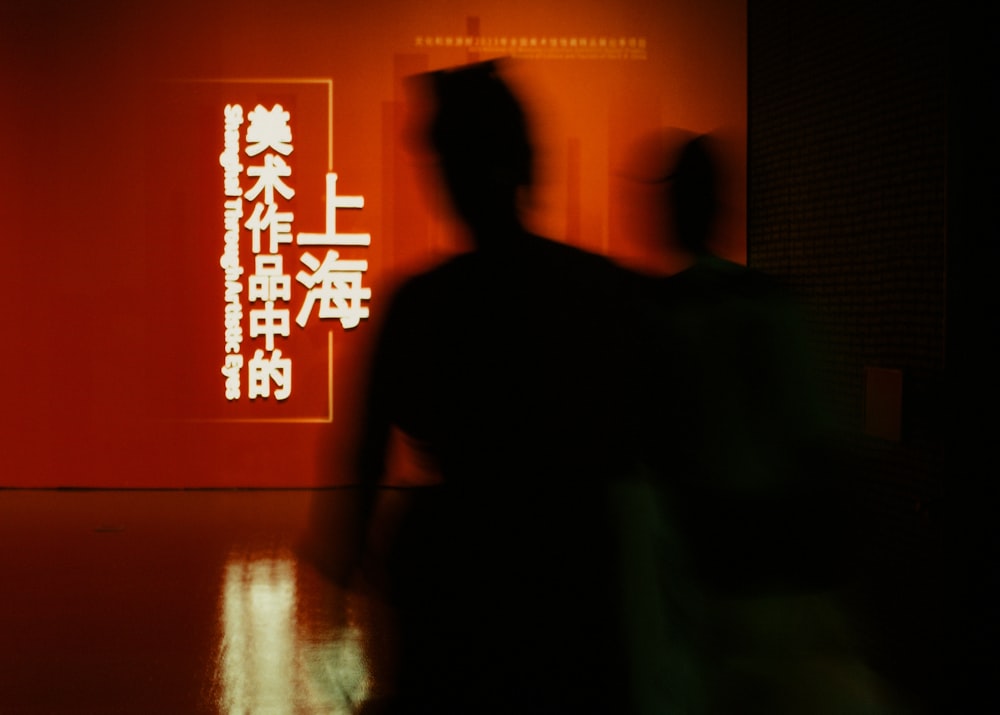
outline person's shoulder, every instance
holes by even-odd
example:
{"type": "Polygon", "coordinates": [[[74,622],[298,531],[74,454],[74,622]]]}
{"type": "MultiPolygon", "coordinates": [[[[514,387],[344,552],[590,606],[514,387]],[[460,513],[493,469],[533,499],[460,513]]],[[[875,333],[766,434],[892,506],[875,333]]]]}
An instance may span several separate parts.
{"type": "Polygon", "coordinates": [[[733,293],[744,297],[779,298],[788,294],[789,290],[786,284],[779,278],[758,268],[717,256],[709,255],[697,259],[693,265],[678,273],[668,280],[678,287],[699,287],[733,293]]]}
{"type": "Polygon", "coordinates": [[[534,241],[539,251],[545,252],[557,259],[577,261],[583,264],[587,263],[594,265],[610,264],[610,260],[602,255],[572,244],[568,242],[547,237],[537,236],[534,241]]]}
{"type": "Polygon", "coordinates": [[[606,255],[592,251],[561,241],[549,238],[539,238],[537,251],[547,259],[547,268],[557,270],[568,278],[575,276],[590,280],[610,281],[613,285],[634,280],[635,274],[606,255]]]}
{"type": "Polygon", "coordinates": [[[402,280],[394,293],[395,300],[413,300],[422,296],[433,295],[441,291],[446,290],[468,273],[473,272],[478,261],[474,252],[455,254],[426,269],[408,276],[402,280]]]}

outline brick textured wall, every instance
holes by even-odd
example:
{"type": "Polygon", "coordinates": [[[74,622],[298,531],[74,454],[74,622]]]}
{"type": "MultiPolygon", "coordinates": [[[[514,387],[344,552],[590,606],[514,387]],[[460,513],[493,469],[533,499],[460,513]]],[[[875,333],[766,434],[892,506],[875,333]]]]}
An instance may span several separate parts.
{"type": "Polygon", "coordinates": [[[873,577],[869,603],[879,630],[875,658],[921,701],[931,702],[948,688],[940,674],[943,619],[939,619],[943,537],[939,507],[947,490],[947,415],[945,393],[948,336],[949,114],[949,29],[944,2],[801,2],[797,0],[749,0],[748,264],[786,279],[815,317],[830,404],[854,457],[865,526],[863,555],[873,577]],[[865,367],[889,368],[903,373],[900,439],[877,438],[865,432],[865,367]]]}
{"type": "Polygon", "coordinates": [[[941,394],[945,352],[947,149],[946,30],[939,13],[931,3],[828,3],[821,6],[789,0],[764,0],[749,3],[749,192],[748,263],[790,281],[817,319],[833,410],[867,466],[872,507],[882,514],[886,538],[900,538],[923,525],[928,508],[938,496],[942,454],[941,394]],[[903,371],[902,433],[899,442],[869,437],[864,434],[866,365],[903,371]]]}

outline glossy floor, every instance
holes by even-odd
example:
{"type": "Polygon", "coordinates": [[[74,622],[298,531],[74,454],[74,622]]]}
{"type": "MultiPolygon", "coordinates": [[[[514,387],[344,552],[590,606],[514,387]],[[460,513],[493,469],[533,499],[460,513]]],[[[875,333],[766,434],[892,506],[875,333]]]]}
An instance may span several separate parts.
{"type": "Polygon", "coordinates": [[[378,690],[378,628],[370,601],[350,596],[322,576],[300,550],[309,529],[315,494],[297,491],[122,492],[0,491],[0,711],[3,715],[139,713],[181,715],[200,713],[348,713],[378,690]]]}
{"type": "MultiPolygon", "coordinates": [[[[351,491],[60,491],[0,490],[0,715],[143,715],[348,714],[391,689],[392,629],[386,606],[368,590],[342,589],[327,577],[338,565],[353,508],[351,491]]],[[[996,660],[982,660],[991,632],[959,588],[950,599],[938,595],[949,582],[923,558],[923,570],[902,561],[893,571],[881,560],[869,626],[875,641],[874,660],[913,705],[912,713],[988,712],[953,707],[959,695],[969,700],[982,672],[995,673],[996,660]],[[944,625],[958,623],[954,636],[944,625]]]]}

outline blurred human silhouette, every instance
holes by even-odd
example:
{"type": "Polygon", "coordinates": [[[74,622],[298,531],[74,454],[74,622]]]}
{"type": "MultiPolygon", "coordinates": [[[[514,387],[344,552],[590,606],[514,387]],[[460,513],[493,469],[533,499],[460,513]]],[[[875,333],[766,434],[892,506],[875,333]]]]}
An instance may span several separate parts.
{"type": "Polygon", "coordinates": [[[647,546],[654,565],[638,563],[655,595],[633,579],[631,597],[645,609],[632,617],[633,687],[641,712],[677,712],[719,715],[883,712],[884,703],[859,653],[856,631],[838,596],[849,583],[851,502],[820,390],[807,321],[793,294],[770,276],[716,256],[711,248],[722,199],[718,194],[717,149],[712,137],[673,130],[642,148],[645,163],[655,145],[663,162],[659,176],[673,249],[685,254],[687,267],[673,276],[650,278],[641,304],[647,338],[643,443],[650,478],[632,497],[631,507],[646,517],[633,519],[631,543],[647,546]]]}
{"type": "Polygon", "coordinates": [[[372,357],[359,463],[373,521],[371,550],[381,555],[398,629],[395,696],[385,707],[390,712],[464,713],[622,713],[615,546],[606,497],[611,480],[628,468],[630,430],[620,353],[627,319],[622,296],[629,277],[607,259],[528,232],[517,209],[532,180],[532,148],[527,117],[501,73],[502,64],[488,62],[415,77],[434,105],[426,134],[454,211],[469,232],[470,249],[405,282],[394,295],[372,357]],[[414,486],[403,491],[378,488],[386,482],[414,486]]]}

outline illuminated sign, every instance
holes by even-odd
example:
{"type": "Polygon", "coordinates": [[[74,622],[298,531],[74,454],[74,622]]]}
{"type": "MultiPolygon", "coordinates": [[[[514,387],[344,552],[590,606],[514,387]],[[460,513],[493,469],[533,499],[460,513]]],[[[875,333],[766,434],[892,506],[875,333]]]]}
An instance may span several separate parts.
{"type": "Polygon", "coordinates": [[[629,178],[636,141],[662,126],[725,134],[731,153],[727,210],[719,217],[728,259],[744,261],[746,210],[746,0],[639,2],[519,3],[285,3],[278,13],[222,12],[214,3],[158,3],[154,12],[134,13],[128,3],[84,0],[79,13],[46,13],[42,3],[23,3],[6,24],[18,38],[0,64],[9,111],[0,120],[19,171],[4,174],[5,281],[17,304],[5,313],[5,333],[16,337],[19,348],[8,352],[7,420],[0,448],[5,457],[1,487],[313,487],[351,483],[357,424],[372,347],[391,295],[407,278],[466,248],[465,233],[453,216],[432,158],[412,138],[427,109],[412,92],[414,75],[496,57],[511,57],[507,72],[530,117],[537,150],[537,184],[525,208],[525,223],[532,231],[655,273],[673,268],[650,216],[655,193],[629,178]],[[105,220],[87,221],[97,206],[105,220]]]}
{"type": "Polygon", "coordinates": [[[219,262],[224,274],[225,313],[224,318],[224,395],[228,401],[267,399],[285,400],[292,394],[293,364],[280,347],[291,335],[291,306],[298,301],[294,324],[305,330],[311,320],[338,320],[344,330],[353,329],[369,316],[370,289],[362,283],[369,264],[365,259],[345,259],[335,247],[371,245],[371,234],[337,232],[337,209],[363,209],[364,196],[337,195],[337,174],[329,171],[325,178],[325,231],[318,233],[301,231],[293,236],[294,213],[288,209],[296,194],[292,184],[292,140],[291,113],[278,103],[268,108],[259,104],[245,116],[241,104],[227,104],[223,111],[224,149],[218,160],[223,169],[223,251],[219,262]],[[304,269],[297,271],[294,283],[285,269],[283,246],[292,244],[313,250],[302,250],[297,257],[304,269]],[[244,288],[241,246],[248,237],[253,263],[244,288]],[[293,284],[303,287],[301,299],[293,295],[293,284]],[[244,314],[248,320],[247,336],[243,331],[244,314]],[[240,181],[245,169],[247,182],[240,181]],[[245,136],[240,133],[246,123],[245,136]]]}
{"type": "Polygon", "coordinates": [[[506,35],[494,36],[441,34],[417,35],[414,39],[414,47],[419,50],[457,48],[471,52],[497,54],[522,59],[590,59],[613,60],[647,60],[647,38],[643,36],[609,36],[605,34],[584,36],[548,35],[506,35]]]}

